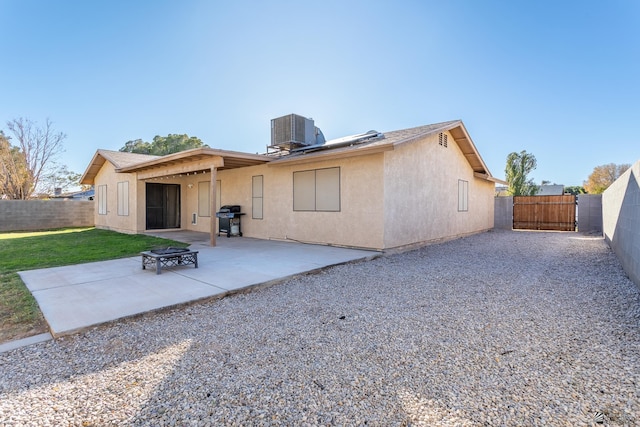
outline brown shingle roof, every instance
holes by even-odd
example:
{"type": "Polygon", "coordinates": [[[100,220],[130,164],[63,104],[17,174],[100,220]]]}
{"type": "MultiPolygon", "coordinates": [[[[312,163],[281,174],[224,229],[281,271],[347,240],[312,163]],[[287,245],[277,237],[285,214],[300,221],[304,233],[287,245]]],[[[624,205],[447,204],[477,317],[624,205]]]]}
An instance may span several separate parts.
{"type": "Polygon", "coordinates": [[[450,121],[438,123],[400,130],[384,132],[384,139],[378,142],[381,143],[390,143],[395,145],[412,141],[426,136],[432,134],[448,130],[456,125],[462,124],[461,120],[453,120],[455,121],[450,121]]]}
{"type": "Polygon", "coordinates": [[[316,147],[308,152],[302,150],[277,158],[261,155],[252,155],[208,148],[195,149],[166,156],[157,156],[106,150],[98,150],[82,178],[80,183],[87,184],[93,184],[94,178],[106,160],[113,164],[118,171],[129,172],[141,170],[150,167],[156,167],[176,161],[182,161],[196,157],[220,156],[225,159],[225,166],[220,168],[239,167],[269,162],[274,166],[284,164],[312,162],[330,158],[358,156],[391,150],[396,146],[415,141],[436,133],[448,131],[458,145],[473,170],[478,176],[491,181],[496,180],[491,175],[466,130],[461,120],[454,120],[411,128],[386,132],[382,136],[369,141],[347,146],[329,147],[331,146],[316,147]],[[240,162],[233,163],[240,158],[240,162]]]}
{"type": "Polygon", "coordinates": [[[98,150],[98,153],[108,160],[117,168],[121,168],[133,165],[139,163],[159,158],[160,156],[144,154],[133,153],[116,151],[106,150],[98,150]]]}
{"type": "Polygon", "coordinates": [[[456,120],[405,129],[385,132],[382,137],[370,141],[352,145],[333,148],[327,147],[314,148],[306,153],[302,150],[283,157],[271,163],[274,167],[280,164],[300,163],[320,160],[326,158],[357,156],[390,150],[399,145],[412,142],[440,132],[449,131],[474,171],[487,179],[493,179],[466,130],[461,120],[456,120]]]}
{"type": "Polygon", "coordinates": [[[153,159],[158,158],[158,156],[107,150],[98,149],[96,152],[80,180],[80,184],[93,185],[95,177],[106,161],[108,161],[113,164],[116,168],[121,168],[153,159]]]}

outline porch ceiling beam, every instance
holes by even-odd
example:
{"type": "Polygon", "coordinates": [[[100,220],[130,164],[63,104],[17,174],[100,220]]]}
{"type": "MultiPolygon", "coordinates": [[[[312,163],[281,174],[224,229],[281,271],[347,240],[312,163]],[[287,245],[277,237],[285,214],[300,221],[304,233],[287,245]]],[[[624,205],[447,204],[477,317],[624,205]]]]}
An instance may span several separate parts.
{"type": "Polygon", "coordinates": [[[208,159],[195,162],[184,163],[164,166],[138,172],[137,176],[139,180],[155,178],[169,175],[184,174],[203,170],[207,170],[224,166],[224,159],[221,157],[208,158],[208,159]]]}

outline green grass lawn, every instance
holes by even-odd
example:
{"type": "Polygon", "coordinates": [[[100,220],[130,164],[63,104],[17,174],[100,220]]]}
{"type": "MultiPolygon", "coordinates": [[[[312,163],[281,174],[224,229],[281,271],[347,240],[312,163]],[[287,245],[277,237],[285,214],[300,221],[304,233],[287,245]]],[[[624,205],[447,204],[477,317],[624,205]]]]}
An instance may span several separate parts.
{"type": "Polygon", "coordinates": [[[18,275],[18,271],[67,265],[112,259],[137,255],[139,252],[157,247],[173,246],[185,248],[188,244],[146,235],[132,235],[91,228],[73,228],[67,229],[35,232],[7,233],[0,233],[0,343],[19,338],[47,331],[43,317],[35,300],[18,275]]]}

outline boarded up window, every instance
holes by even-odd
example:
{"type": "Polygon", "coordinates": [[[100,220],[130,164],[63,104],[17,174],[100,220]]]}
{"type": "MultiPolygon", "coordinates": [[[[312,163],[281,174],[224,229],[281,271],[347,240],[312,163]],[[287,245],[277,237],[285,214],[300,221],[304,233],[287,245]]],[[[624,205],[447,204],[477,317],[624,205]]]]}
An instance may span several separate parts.
{"type": "Polygon", "coordinates": [[[198,216],[203,217],[211,217],[210,189],[210,182],[208,181],[198,182],[198,216]]]}
{"type": "Polygon", "coordinates": [[[294,211],[315,211],[315,170],[308,171],[294,172],[293,177],[293,188],[294,192],[293,201],[293,205],[294,211]]]}
{"type": "Polygon", "coordinates": [[[340,168],[329,168],[308,171],[294,172],[293,176],[294,186],[294,211],[340,211],[340,168]]]}
{"type": "Polygon", "coordinates": [[[340,168],[330,168],[328,169],[320,169],[316,171],[316,211],[340,211],[340,168]]]}
{"type": "Polygon", "coordinates": [[[263,175],[257,176],[252,176],[252,219],[263,219],[263,175]]]}
{"type": "Polygon", "coordinates": [[[129,216],[129,184],[128,180],[123,182],[117,182],[117,210],[119,216],[129,216]]]}
{"type": "Polygon", "coordinates": [[[99,185],[98,188],[98,214],[101,215],[106,215],[107,213],[107,185],[99,185]]]}
{"type": "Polygon", "coordinates": [[[463,212],[468,212],[468,181],[458,180],[458,211],[463,212]]]}

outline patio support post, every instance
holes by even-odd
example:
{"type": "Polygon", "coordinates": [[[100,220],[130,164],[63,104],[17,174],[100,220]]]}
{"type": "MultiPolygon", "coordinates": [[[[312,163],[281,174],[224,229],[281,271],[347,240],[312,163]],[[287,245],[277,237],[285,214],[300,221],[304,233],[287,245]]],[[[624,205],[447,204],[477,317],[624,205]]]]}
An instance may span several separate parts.
{"type": "Polygon", "coordinates": [[[210,218],[211,222],[210,227],[210,245],[215,248],[216,244],[216,218],[215,214],[216,210],[216,200],[217,196],[216,191],[217,171],[217,167],[211,167],[210,196],[210,218]]]}

